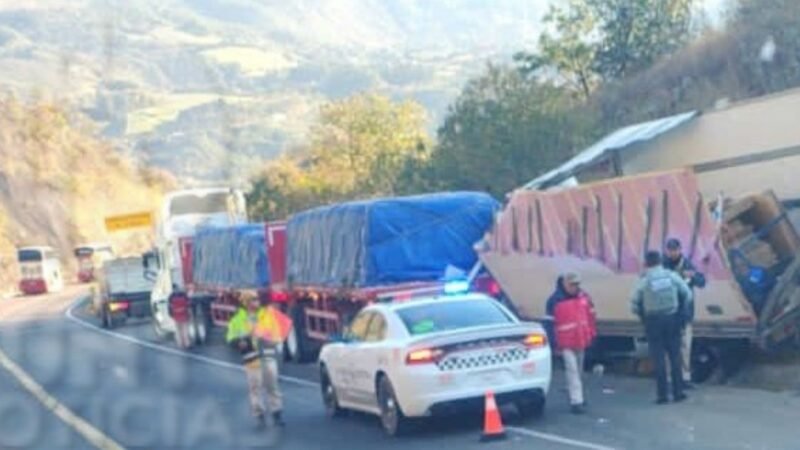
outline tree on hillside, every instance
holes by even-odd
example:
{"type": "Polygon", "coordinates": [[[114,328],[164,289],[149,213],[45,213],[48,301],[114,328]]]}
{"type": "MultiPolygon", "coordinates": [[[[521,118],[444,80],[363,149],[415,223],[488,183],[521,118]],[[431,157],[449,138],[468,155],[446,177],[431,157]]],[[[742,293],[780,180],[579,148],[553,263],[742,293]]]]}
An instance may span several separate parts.
{"type": "Polygon", "coordinates": [[[596,18],[585,1],[574,1],[565,8],[557,8],[553,5],[544,19],[544,23],[550,26],[557,34],[545,32],[540,35],[538,53],[520,52],[514,56],[524,74],[538,74],[543,72],[575,91],[580,93],[583,98],[588,98],[600,79],[595,70],[595,62],[598,50],[597,44],[589,39],[596,29],[596,18]]]}
{"type": "Polygon", "coordinates": [[[729,30],[730,36],[739,45],[736,58],[739,68],[739,78],[749,82],[747,87],[750,95],[761,95],[782,90],[800,85],[800,29],[797,25],[800,17],[800,2],[793,0],[739,0],[739,4],[729,30]]]}
{"type": "Polygon", "coordinates": [[[296,159],[284,155],[268,163],[259,174],[255,176],[252,187],[248,193],[247,200],[250,218],[261,220],[271,220],[284,218],[294,212],[325,201],[320,198],[312,198],[312,189],[309,185],[309,177],[302,169],[296,159]]]}
{"type": "Polygon", "coordinates": [[[296,211],[317,205],[350,199],[411,193],[417,191],[422,182],[418,175],[429,157],[431,145],[425,130],[425,111],[419,104],[409,101],[398,103],[380,95],[362,94],[328,104],[322,107],[319,120],[310,131],[308,148],[294,150],[267,165],[261,174],[255,177],[250,195],[251,211],[257,217],[282,218],[296,211]]]}
{"type": "Polygon", "coordinates": [[[591,117],[574,108],[576,101],[562,89],[547,83],[526,79],[515,69],[490,66],[482,76],[469,82],[453,105],[438,132],[439,143],[432,157],[427,178],[433,182],[433,187],[441,189],[469,189],[486,190],[499,197],[567,158],[573,150],[584,144],[591,137],[591,117]]]}
{"type": "Polygon", "coordinates": [[[393,195],[398,189],[398,176],[409,158],[424,158],[430,143],[424,128],[426,116],[424,108],[412,101],[396,103],[383,96],[366,93],[322,106],[319,123],[311,130],[311,145],[309,158],[310,172],[316,176],[330,179],[341,187],[343,196],[393,195]]]}
{"type": "Polygon", "coordinates": [[[553,75],[588,99],[597,83],[618,80],[649,67],[658,59],[682,47],[689,38],[694,0],[569,0],[561,6],[553,5],[543,21],[551,29],[541,34],[538,52],[520,52],[515,57],[523,73],[530,75],[553,75]]]}
{"type": "Polygon", "coordinates": [[[599,18],[600,33],[602,37],[596,60],[596,70],[605,80],[616,80],[649,67],[658,59],[684,46],[689,37],[694,0],[592,0],[590,4],[599,18]]]}
{"type": "Polygon", "coordinates": [[[593,98],[593,103],[598,109],[607,128],[623,125],[695,109],[708,109],[721,99],[739,100],[800,86],[800,30],[795,23],[800,14],[800,2],[793,0],[740,0],[737,8],[724,29],[706,35],[648,69],[617,84],[604,86],[593,98]]]}

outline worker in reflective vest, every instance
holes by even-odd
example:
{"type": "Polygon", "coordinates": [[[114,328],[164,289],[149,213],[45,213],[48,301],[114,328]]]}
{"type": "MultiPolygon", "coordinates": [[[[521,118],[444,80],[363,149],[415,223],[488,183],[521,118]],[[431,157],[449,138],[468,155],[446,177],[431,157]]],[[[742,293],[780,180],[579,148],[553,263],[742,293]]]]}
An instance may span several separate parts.
{"type": "Polygon", "coordinates": [[[569,272],[562,275],[557,281],[556,289],[547,302],[547,313],[553,322],[553,333],[551,337],[555,342],[556,347],[561,350],[565,368],[565,373],[569,395],[572,414],[584,414],[586,405],[583,388],[582,375],[585,351],[591,344],[596,336],[595,313],[593,304],[589,296],[580,288],[581,280],[579,275],[573,272],[569,272]]]}
{"type": "Polygon", "coordinates": [[[183,350],[189,348],[191,344],[189,334],[190,310],[190,301],[186,293],[178,290],[177,286],[173,286],[173,292],[169,298],[169,312],[175,324],[175,333],[176,345],[183,350]]]}
{"type": "Polygon", "coordinates": [[[246,290],[240,292],[239,298],[242,304],[229,322],[225,340],[241,354],[247,378],[251,410],[260,427],[266,424],[266,414],[270,412],[275,425],[284,426],[282,415],[282,395],[278,382],[278,344],[284,340],[291,326],[291,320],[272,306],[262,307],[257,291],[246,290]]]}

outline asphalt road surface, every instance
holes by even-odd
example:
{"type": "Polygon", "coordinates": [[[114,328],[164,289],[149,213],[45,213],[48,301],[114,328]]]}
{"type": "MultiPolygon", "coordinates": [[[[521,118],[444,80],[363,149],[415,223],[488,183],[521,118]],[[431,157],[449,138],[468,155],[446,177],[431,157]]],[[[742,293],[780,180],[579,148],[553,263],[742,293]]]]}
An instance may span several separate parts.
{"type": "Polygon", "coordinates": [[[78,300],[82,291],[72,286],[60,295],[9,299],[0,301],[0,363],[7,359],[0,369],[0,448],[133,448],[166,449],[173,448],[228,449],[270,447],[285,449],[506,449],[799,449],[796,429],[800,399],[794,395],[716,386],[701,386],[686,403],[663,406],[653,405],[654,389],[651,380],[609,375],[587,377],[589,415],[573,416],[568,413],[561,372],[556,372],[544,419],[520,420],[511,409],[503,414],[509,439],[499,442],[480,444],[481,413],[424,422],[410,437],[385,438],[376,418],[360,414],[334,420],[324,417],[314,365],[282,365],[287,426],[282,432],[256,430],[247,408],[244,376],[233,354],[222,345],[211,345],[184,354],[169,343],[157,342],[148,322],[130,323],[111,332],[102,330],[78,300]]]}

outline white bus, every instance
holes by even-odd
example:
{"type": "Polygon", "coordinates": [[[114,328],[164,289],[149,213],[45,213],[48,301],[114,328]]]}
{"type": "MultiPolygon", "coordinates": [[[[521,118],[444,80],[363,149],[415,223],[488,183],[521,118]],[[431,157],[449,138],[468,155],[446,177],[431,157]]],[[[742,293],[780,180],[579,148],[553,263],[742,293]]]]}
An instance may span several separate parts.
{"type": "Polygon", "coordinates": [[[83,244],[74,248],[74,254],[78,263],[78,270],[77,277],[79,283],[88,283],[93,281],[96,277],[96,272],[100,270],[105,262],[114,258],[114,253],[112,248],[109,244],[101,243],[94,243],[92,244],[83,244]]]}
{"type": "Polygon", "coordinates": [[[18,263],[20,268],[20,280],[19,287],[21,292],[25,295],[34,295],[52,292],[57,292],[62,290],[64,286],[63,277],[61,266],[58,256],[52,248],[47,246],[37,246],[33,247],[26,247],[18,249],[17,254],[18,263]]]}

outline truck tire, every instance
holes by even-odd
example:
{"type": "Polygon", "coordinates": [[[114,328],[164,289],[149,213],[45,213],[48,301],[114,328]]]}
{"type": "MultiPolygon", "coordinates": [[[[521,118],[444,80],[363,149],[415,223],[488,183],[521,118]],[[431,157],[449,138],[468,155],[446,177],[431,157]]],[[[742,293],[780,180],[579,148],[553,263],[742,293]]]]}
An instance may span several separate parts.
{"type": "Polygon", "coordinates": [[[101,323],[103,328],[108,329],[113,328],[113,320],[106,304],[101,306],[101,323]]]}
{"type": "Polygon", "coordinates": [[[158,315],[155,309],[155,306],[153,306],[152,315],[152,323],[155,336],[157,341],[162,342],[168,339],[170,333],[163,329],[160,324],[158,320],[158,315]]]}
{"type": "Polygon", "coordinates": [[[703,383],[712,380],[720,371],[720,349],[716,346],[700,342],[693,344],[691,359],[692,381],[699,383],[703,383]]]}
{"type": "Polygon", "coordinates": [[[194,343],[197,345],[205,345],[208,340],[208,327],[209,329],[208,317],[203,304],[197,304],[194,308],[192,326],[194,329],[194,343]]]}
{"type": "Polygon", "coordinates": [[[302,305],[294,305],[290,311],[290,315],[293,325],[287,338],[285,347],[288,359],[297,363],[305,363],[314,360],[314,351],[313,344],[306,333],[305,320],[305,312],[302,305]]]}

